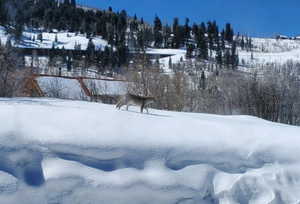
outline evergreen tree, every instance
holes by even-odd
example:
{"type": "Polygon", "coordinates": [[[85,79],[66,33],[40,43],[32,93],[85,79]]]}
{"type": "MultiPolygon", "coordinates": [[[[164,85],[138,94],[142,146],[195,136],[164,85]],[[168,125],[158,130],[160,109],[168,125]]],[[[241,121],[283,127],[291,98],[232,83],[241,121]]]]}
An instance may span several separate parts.
{"type": "Polygon", "coordinates": [[[179,19],[177,18],[175,18],[173,24],[173,30],[172,28],[173,35],[172,44],[172,48],[174,48],[178,49],[180,46],[181,38],[180,34],[180,30],[179,19]]]}
{"type": "Polygon", "coordinates": [[[66,61],[67,65],[67,70],[69,73],[72,69],[72,62],[73,60],[72,53],[70,50],[67,57],[67,63],[66,61]]]}
{"type": "Polygon", "coordinates": [[[223,63],[223,59],[221,47],[220,42],[217,43],[216,54],[216,62],[220,65],[224,64],[223,63]]]}
{"type": "Polygon", "coordinates": [[[203,31],[203,26],[201,26],[198,32],[198,35],[196,36],[196,40],[199,51],[198,57],[201,59],[203,59],[207,60],[208,58],[208,46],[207,41],[204,30],[203,31]]]}
{"type": "Polygon", "coordinates": [[[206,78],[205,73],[203,70],[201,73],[200,82],[200,86],[202,89],[206,89],[206,78]]]}
{"type": "Polygon", "coordinates": [[[118,56],[116,56],[118,60],[117,64],[119,68],[122,64],[123,65],[127,64],[128,54],[129,53],[128,48],[124,45],[120,45],[117,47],[117,51],[116,55],[118,56]]]}
{"type": "Polygon", "coordinates": [[[186,46],[188,42],[190,38],[191,27],[190,29],[189,22],[190,22],[189,18],[186,18],[184,28],[184,41],[186,46]]]}
{"type": "Polygon", "coordinates": [[[236,69],[238,65],[238,60],[239,62],[238,58],[237,49],[237,45],[236,41],[233,41],[231,49],[231,57],[230,62],[232,66],[232,69],[236,69]]]}
{"type": "Polygon", "coordinates": [[[103,55],[102,64],[104,68],[107,68],[109,66],[111,59],[110,48],[107,46],[106,45],[103,53],[103,55]]]}
{"type": "Polygon", "coordinates": [[[232,62],[231,60],[232,58],[231,57],[230,50],[228,49],[226,49],[224,55],[224,63],[227,68],[229,68],[232,62]]]}
{"type": "Polygon", "coordinates": [[[7,23],[7,14],[5,6],[6,0],[0,0],[0,25],[6,25],[7,23]]]}
{"type": "Polygon", "coordinates": [[[221,47],[223,51],[224,51],[226,47],[225,38],[225,30],[223,29],[221,33],[221,47]]]}
{"type": "Polygon", "coordinates": [[[202,32],[206,33],[207,32],[205,23],[203,21],[200,26],[202,31],[202,32]]]}
{"type": "Polygon", "coordinates": [[[172,33],[171,30],[170,26],[168,24],[164,26],[163,29],[163,44],[164,48],[171,48],[170,42],[171,34],[172,33]]]}
{"type": "Polygon", "coordinates": [[[87,48],[86,52],[87,50],[87,55],[89,60],[93,61],[95,56],[95,45],[92,39],[90,37],[87,48]]]}
{"type": "Polygon", "coordinates": [[[72,7],[76,8],[76,0],[71,0],[71,3],[72,7]]]}
{"type": "Polygon", "coordinates": [[[197,24],[194,23],[192,27],[192,32],[194,36],[197,36],[198,34],[199,29],[197,24]]]}
{"type": "Polygon", "coordinates": [[[189,59],[193,57],[194,47],[194,46],[190,44],[187,46],[186,57],[187,58],[189,59]]]}
{"type": "Polygon", "coordinates": [[[145,49],[145,38],[144,29],[140,29],[137,34],[137,40],[138,48],[142,51],[146,50],[145,49]]]}
{"type": "Polygon", "coordinates": [[[213,23],[209,21],[207,24],[207,29],[208,41],[209,49],[210,57],[212,57],[212,52],[214,49],[214,30],[213,23]]]}
{"type": "Polygon", "coordinates": [[[154,22],[154,46],[157,47],[162,47],[163,38],[162,33],[162,25],[161,21],[158,16],[156,16],[154,22]]]}
{"type": "Polygon", "coordinates": [[[240,43],[240,45],[242,50],[244,50],[245,46],[244,36],[243,35],[240,43]]]}
{"type": "Polygon", "coordinates": [[[13,46],[12,47],[12,43],[11,38],[8,38],[6,42],[5,48],[8,50],[11,50],[13,46]]]}
{"type": "Polygon", "coordinates": [[[64,0],[64,5],[69,5],[70,4],[70,0],[64,0]]]}
{"type": "Polygon", "coordinates": [[[172,69],[173,67],[172,59],[173,58],[169,57],[168,66],[169,64],[169,69],[172,69]]]}
{"type": "Polygon", "coordinates": [[[58,41],[58,37],[56,33],[55,38],[55,42],[57,45],[58,41]]]}
{"type": "Polygon", "coordinates": [[[226,24],[225,33],[225,40],[231,43],[233,40],[234,32],[232,28],[231,29],[231,24],[229,23],[226,24]]]}

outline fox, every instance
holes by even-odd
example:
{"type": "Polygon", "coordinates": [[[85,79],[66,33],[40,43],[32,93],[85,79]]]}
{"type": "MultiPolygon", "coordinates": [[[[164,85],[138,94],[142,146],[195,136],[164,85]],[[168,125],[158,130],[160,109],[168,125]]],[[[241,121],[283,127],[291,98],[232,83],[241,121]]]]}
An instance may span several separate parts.
{"type": "Polygon", "coordinates": [[[151,96],[143,96],[135,95],[128,93],[124,95],[123,95],[117,103],[116,106],[116,108],[120,109],[125,105],[126,105],[126,109],[128,112],[128,108],[131,104],[132,105],[140,106],[140,112],[143,113],[143,110],[146,109],[148,114],[149,112],[147,107],[151,104],[155,102],[155,98],[151,96]]]}

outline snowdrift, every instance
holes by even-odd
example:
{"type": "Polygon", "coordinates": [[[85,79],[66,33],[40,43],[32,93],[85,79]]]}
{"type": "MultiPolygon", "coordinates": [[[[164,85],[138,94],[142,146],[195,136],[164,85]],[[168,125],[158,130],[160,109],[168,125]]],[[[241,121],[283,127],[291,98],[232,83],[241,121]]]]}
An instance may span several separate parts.
{"type": "Polygon", "coordinates": [[[35,204],[52,203],[75,204],[122,203],[129,204],[138,203],[189,204],[193,203],[202,204],[242,204],[246,203],[265,204],[296,204],[300,202],[300,128],[273,123],[249,116],[222,116],[203,114],[195,114],[150,110],[150,114],[140,114],[137,109],[131,107],[130,111],[116,110],[113,106],[93,103],[50,99],[38,99],[21,98],[17,99],[0,99],[0,203],[8,204],[12,203],[35,204]]]}

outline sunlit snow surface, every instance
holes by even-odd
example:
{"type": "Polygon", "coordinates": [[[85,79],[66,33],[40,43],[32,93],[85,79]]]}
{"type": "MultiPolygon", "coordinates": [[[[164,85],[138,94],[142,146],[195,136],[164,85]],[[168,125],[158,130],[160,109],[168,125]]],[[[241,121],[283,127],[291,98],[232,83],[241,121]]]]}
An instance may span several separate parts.
{"type": "Polygon", "coordinates": [[[225,116],[169,112],[150,109],[150,114],[140,114],[137,108],[131,107],[129,111],[117,110],[113,106],[93,103],[50,99],[38,99],[21,98],[17,99],[1,99],[0,104],[0,203],[45,204],[86,204],[113,203],[138,204],[144,203],[183,204],[246,204],[296,204],[300,202],[300,128],[268,122],[254,117],[246,116],[225,116]]]}

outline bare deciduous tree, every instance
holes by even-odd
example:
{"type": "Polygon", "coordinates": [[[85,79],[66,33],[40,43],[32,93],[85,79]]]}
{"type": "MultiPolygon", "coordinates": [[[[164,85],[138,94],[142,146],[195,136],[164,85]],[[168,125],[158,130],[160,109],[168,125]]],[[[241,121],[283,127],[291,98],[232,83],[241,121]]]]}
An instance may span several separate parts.
{"type": "Polygon", "coordinates": [[[11,97],[21,95],[21,94],[23,90],[26,79],[30,71],[29,69],[25,69],[23,60],[13,48],[3,47],[0,46],[0,97],[11,97]]]}

